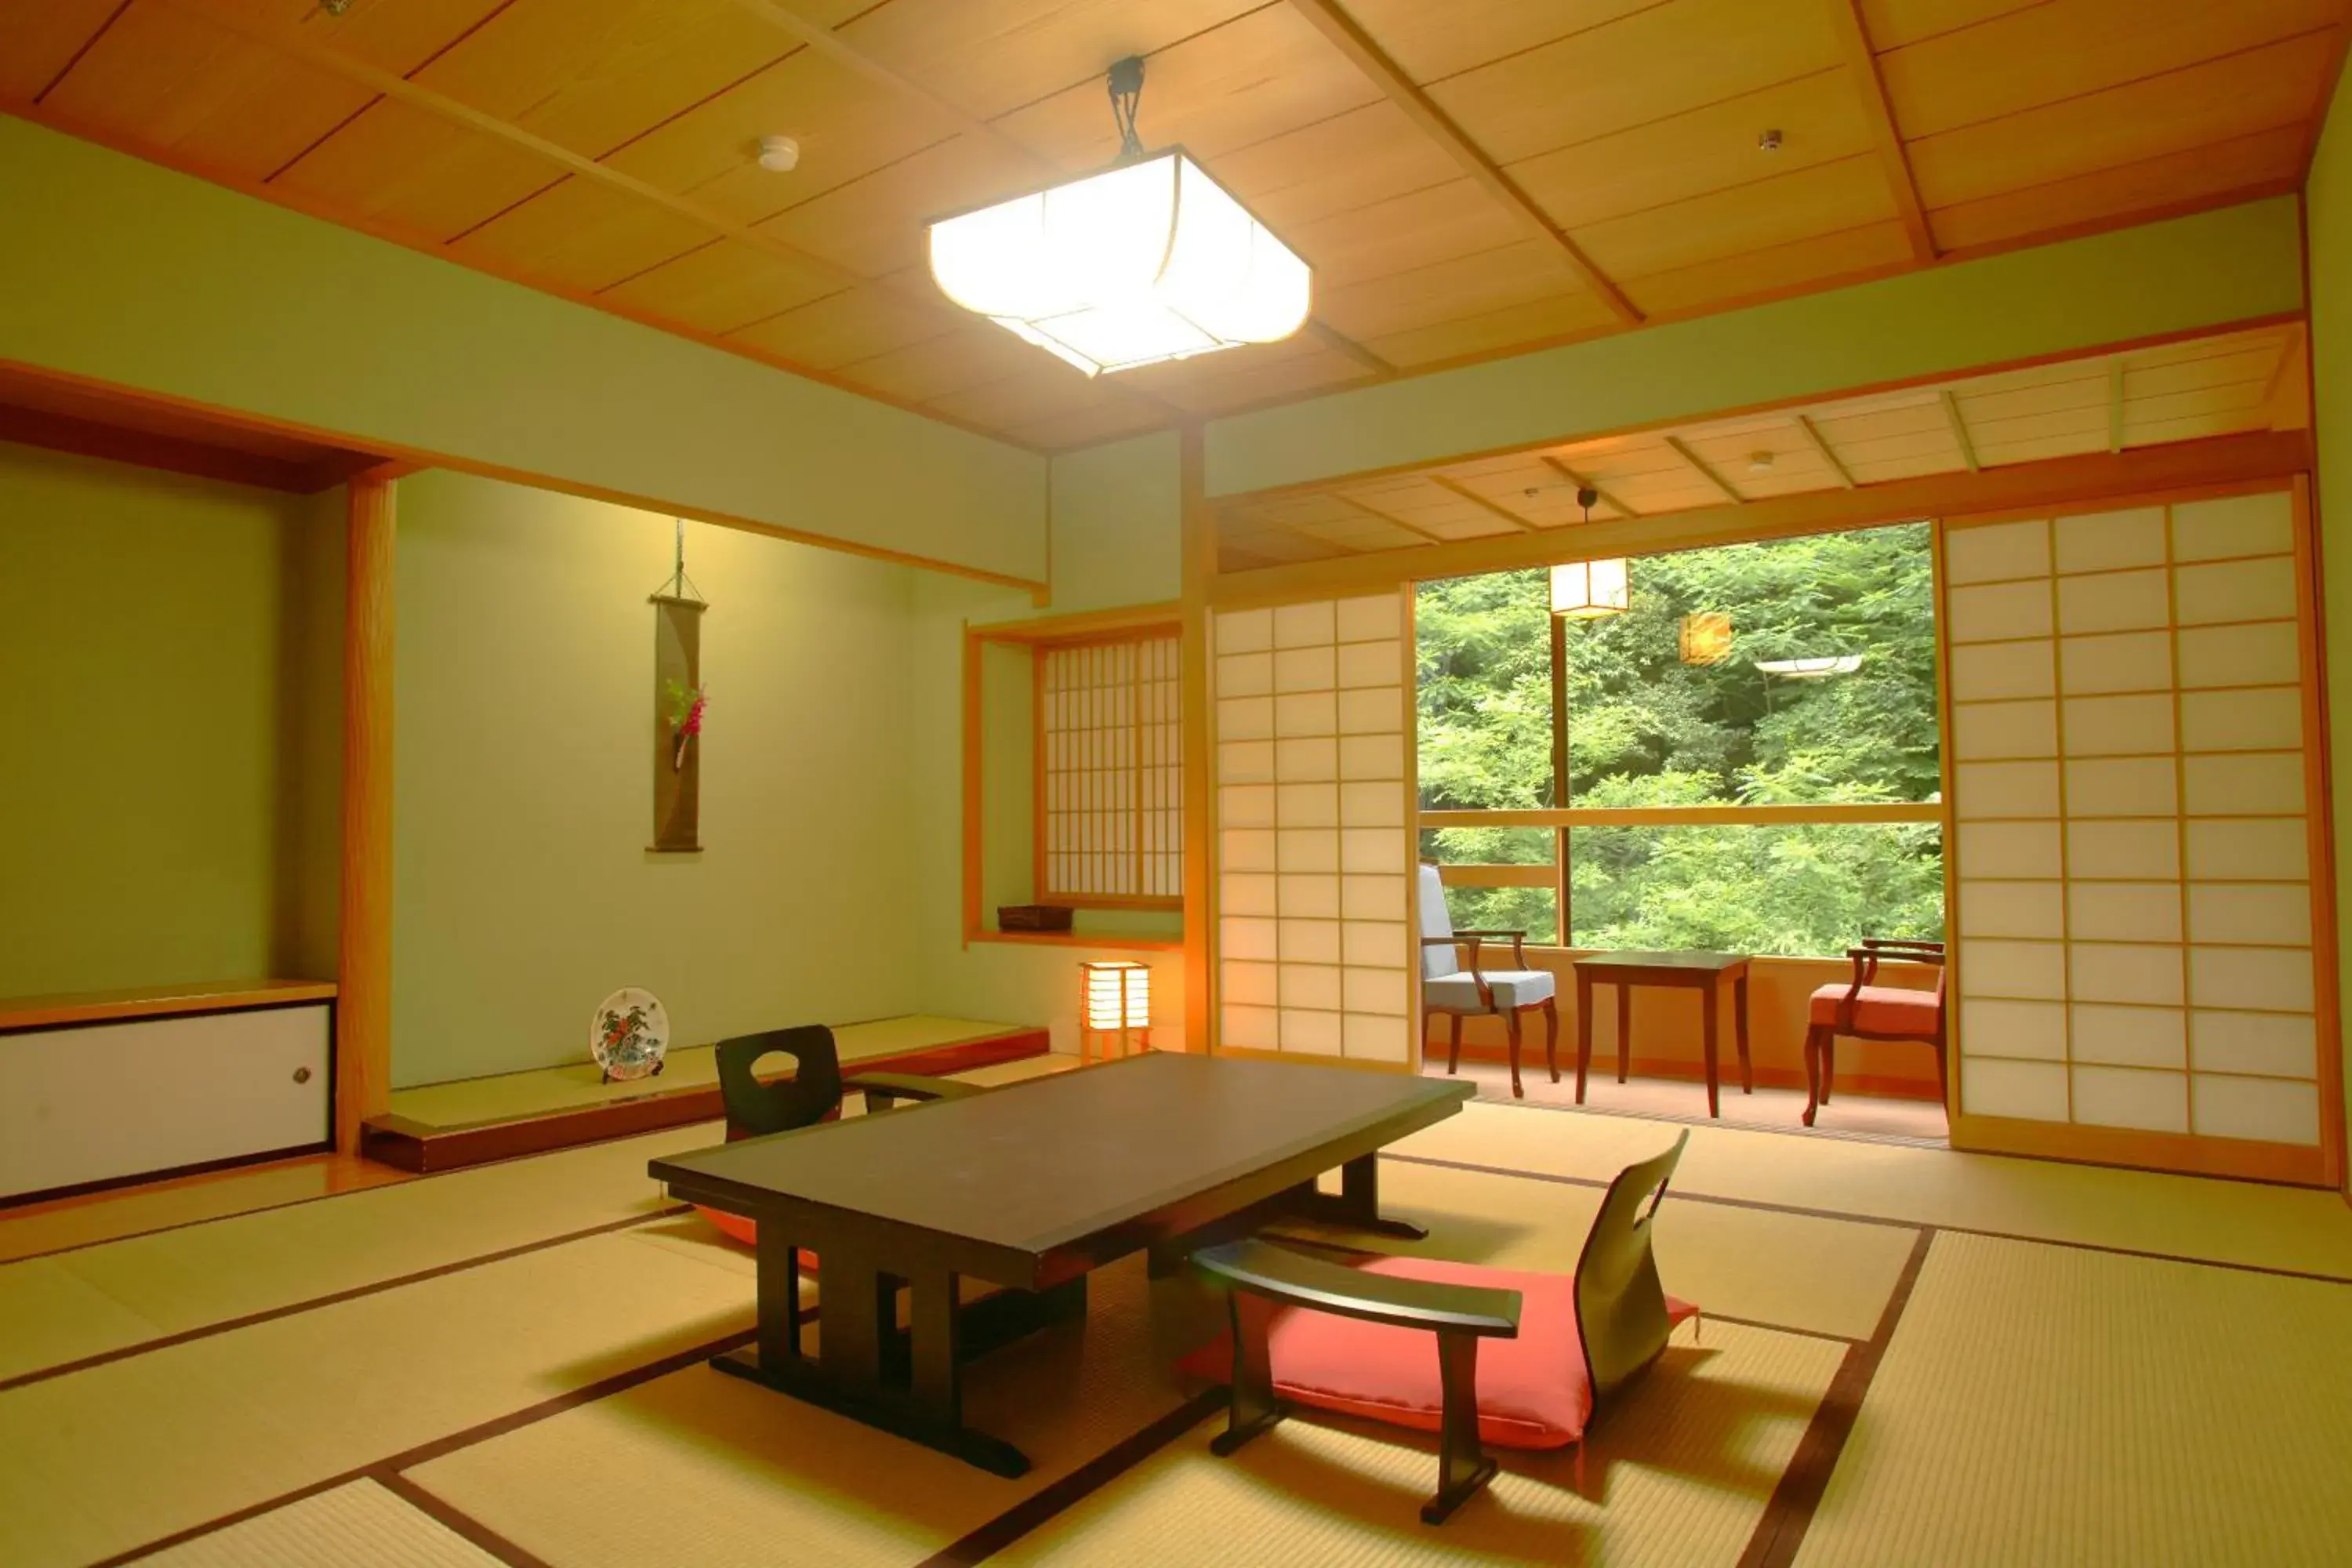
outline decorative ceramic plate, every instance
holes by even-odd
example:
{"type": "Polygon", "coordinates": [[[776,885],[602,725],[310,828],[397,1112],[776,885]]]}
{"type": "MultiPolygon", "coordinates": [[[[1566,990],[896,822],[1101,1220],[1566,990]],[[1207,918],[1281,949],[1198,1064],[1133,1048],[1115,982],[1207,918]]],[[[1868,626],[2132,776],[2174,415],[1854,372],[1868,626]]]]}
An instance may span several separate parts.
{"type": "Polygon", "coordinates": [[[598,1007],[591,1022],[591,1052],[607,1081],[626,1081],[655,1075],[660,1071],[671,1028],[663,1005],[650,992],[627,986],[612,994],[598,1007]]]}

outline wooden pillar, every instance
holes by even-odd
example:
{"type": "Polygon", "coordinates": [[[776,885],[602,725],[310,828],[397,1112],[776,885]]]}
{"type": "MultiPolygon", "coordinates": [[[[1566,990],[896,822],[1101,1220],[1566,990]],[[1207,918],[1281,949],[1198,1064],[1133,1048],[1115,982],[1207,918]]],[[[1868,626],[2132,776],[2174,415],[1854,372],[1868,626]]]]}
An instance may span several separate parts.
{"type": "Polygon", "coordinates": [[[347,594],[344,647],[341,880],[335,1071],[335,1140],[339,1152],[358,1152],[362,1121],[388,1109],[391,1015],[395,517],[394,480],[361,475],[348,485],[347,594]]]}
{"type": "Polygon", "coordinates": [[[1197,1054],[1211,1051],[1215,1036],[1213,849],[1215,826],[1208,593],[1217,564],[1215,519],[1204,494],[1204,434],[1196,422],[1181,431],[1181,659],[1180,692],[1181,725],[1184,921],[1184,1049],[1197,1054]]]}

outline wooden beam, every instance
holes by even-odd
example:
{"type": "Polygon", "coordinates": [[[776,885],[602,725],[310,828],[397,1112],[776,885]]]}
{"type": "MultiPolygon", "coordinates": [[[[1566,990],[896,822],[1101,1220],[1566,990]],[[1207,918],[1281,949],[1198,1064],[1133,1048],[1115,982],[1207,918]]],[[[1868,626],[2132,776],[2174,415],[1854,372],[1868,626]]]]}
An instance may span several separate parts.
{"type": "Polygon", "coordinates": [[[1748,499],[1717,470],[1699,457],[1677,436],[1667,434],[1662,437],[1663,443],[1687,465],[1706,479],[1734,505],[1746,504],[1748,499]]]}
{"type": "Polygon", "coordinates": [[[1922,263],[1936,260],[1938,252],[1923,205],[1862,10],[1863,0],[1825,0],[1847,68],[1856,80],[1872,140],[1915,258],[1922,263]]]}
{"type": "Polygon", "coordinates": [[[2307,430],[2252,433],[2003,466],[1974,473],[1948,473],[1783,497],[1587,525],[1534,534],[1516,532],[1337,560],[1223,574],[1212,585],[1214,605],[1226,608],[1381,592],[1404,582],[1547,566],[1562,558],[1566,540],[1580,556],[1649,553],[1938,517],[2043,509],[2286,479],[2311,468],[2314,446],[2307,430]]]}
{"type": "Polygon", "coordinates": [[[1433,484],[1464,500],[1467,500],[1518,528],[1530,531],[1541,531],[1539,525],[1519,515],[1502,505],[1475,491],[1443,473],[1432,472],[1426,476],[1433,484]]]}
{"type": "Polygon", "coordinates": [[[334,1099],[335,1146],[341,1152],[357,1152],[364,1119],[388,1110],[391,1044],[394,837],[395,486],[384,480],[360,478],[349,484],[343,678],[342,835],[334,1099]]]}
{"type": "Polygon", "coordinates": [[[1335,0],[1290,0],[1291,5],[1481,186],[1506,207],[1523,226],[1549,244],[1622,324],[1638,324],[1645,317],[1569,236],[1393,62],[1335,0]]]}
{"type": "Polygon", "coordinates": [[[1937,399],[1958,445],[1966,468],[1972,473],[1979,471],[1980,464],[1970,436],[1953,393],[1948,387],[1937,391],[1937,399]]]}
{"type": "Polygon", "coordinates": [[[0,405],[0,440],[170,472],[291,493],[310,493],[326,486],[311,482],[311,470],[305,465],[183,437],[121,426],[44,410],[0,405]]]}
{"type": "Polygon", "coordinates": [[[1217,995],[1213,958],[1216,908],[1213,851],[1217,824],[1213,782],[1213,720],[1210,635],[1210,592],[1219,571],[1216,515],[1205,494],[1204,427],[1196,421],[1182,427],[1180,437],[1181,602],[1182,606],[1180,682],[1183,886],[1183,1049],[1204,1054],[1215,1048],[1217,995]]]}
{"type": "Polygon", "coordinates": [[[1844,489],[1851,489],[1857,488],[1856,480],[1810,416],[1801,413],[1794,416],[1794,423],[1804,437],[1834,473],[1844,489]]]}
{"type": "Polygon", "coordinates": [[[2124,356],[2116,355],[2110,358],[2108,367],[2108,437],[2107,449],[2112,453],[2122,452],[2124,446],[2124,412],[2126,367],[2124,356]]]}
{"type": "Polygon", "coordinates": [[[1545,453],[1538,455],[1539,460],[1558,473],[1578,489],[1592,489],[1600,504],[1605,505],[1623,518],[1632,519],[1642,514],[1554,456],[1545,453]]]}

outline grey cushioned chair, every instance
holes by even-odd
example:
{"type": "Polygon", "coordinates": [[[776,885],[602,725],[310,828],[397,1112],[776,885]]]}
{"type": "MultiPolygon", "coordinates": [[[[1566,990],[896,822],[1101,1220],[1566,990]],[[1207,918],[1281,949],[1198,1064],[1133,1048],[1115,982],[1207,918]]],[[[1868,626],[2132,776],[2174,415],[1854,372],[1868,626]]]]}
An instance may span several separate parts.
{"type": "Polygon", "coordinates": [[[1463,1016],[1500,1016],[1507,1031],[1513,1096],[1525,1097],[1520,1077],[1523,1013],[1540,1009],[1547,1019],[1546,1057],[1551,1081],[1559,1083],[1557,979],[1550,972],[1528,967],[1524,954],[1524,930],[1456,930],[1452,923],[1439,868],[1424,862],[1420,868],[1419,904],[1423,974],[1423,1039],[1426,1041],[1431,1016],[1443,1013],[1449,1017],[1448,1073],[1457,1073],[1463,1016]],[[1481,963],[1482,945],[1489,940],[1508,939],[1513,955],[1510,969],[1489,968],[1481,963]]]}

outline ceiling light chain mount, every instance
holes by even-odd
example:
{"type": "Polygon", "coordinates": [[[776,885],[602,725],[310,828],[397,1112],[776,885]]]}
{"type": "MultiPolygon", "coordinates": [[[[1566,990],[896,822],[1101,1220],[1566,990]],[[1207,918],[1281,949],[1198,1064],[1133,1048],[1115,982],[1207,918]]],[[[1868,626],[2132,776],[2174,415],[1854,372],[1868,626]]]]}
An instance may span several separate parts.
{"type": "Polygon", "coordinates": [[[1136,129],[1144,61],[1130,56],[1111,67],[1107,80],[1121,152],[1110,167],[929,226],[932,278],[949,299],[1091,375],[1291,337],[1305,324],[1311,306],[1311,269],[1180,147],[1148,153],[1136,129]]]}

